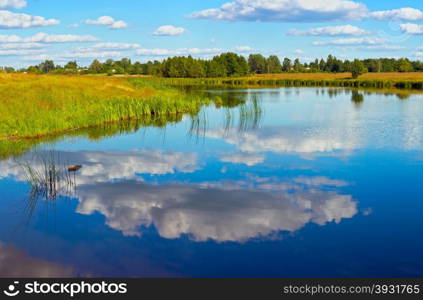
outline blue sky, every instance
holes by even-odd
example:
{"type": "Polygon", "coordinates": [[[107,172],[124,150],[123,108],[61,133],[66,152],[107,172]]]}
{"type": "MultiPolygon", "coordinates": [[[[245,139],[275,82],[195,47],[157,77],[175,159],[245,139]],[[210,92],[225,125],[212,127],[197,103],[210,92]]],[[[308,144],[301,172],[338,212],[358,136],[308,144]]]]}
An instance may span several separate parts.
{"type": "Polygon", "coordinates": [[[129,57],[143,62],[152,59],[162,59],[168,56],[189,55],[207,58],[222,52],[233,51],[245,55],[252,53],[273,54],[283,57],[298,58],[307,61],[314,58],[326,57],[330,53],[344,59],[371,57],[407,57],[420,60],[423,56],[423,5],[420,0],[400,1],[387,1],[305,0],[233,0],[205,1],[183,0],[179,1],[127,0],[72,0],[0,0],[0,65],[9,65],[17,67],[36,64],[45,59],[52,59],[59,63],[75,60],[84,65],[96,58],[100,59],[129,57]]]}

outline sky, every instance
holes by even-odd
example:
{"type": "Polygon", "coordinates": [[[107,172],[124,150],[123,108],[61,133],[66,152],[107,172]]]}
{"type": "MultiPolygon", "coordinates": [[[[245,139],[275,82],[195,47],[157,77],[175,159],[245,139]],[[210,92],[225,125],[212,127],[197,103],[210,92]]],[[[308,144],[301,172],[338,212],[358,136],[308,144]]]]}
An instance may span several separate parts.
{"type": "Polygon", "coordinates": [[[421,0],[396,1],[390,0],[381,1],[313,0],[211,0],[196,1],[192,0],[119,0],[0,0],[0,65],[18,67],[38,64],[45,59],[51,59],[60,64],[75,60],[81,65],[88,65],[94,58],[103,61],[109,58],[117,60],[126,57],[136,61],[161,60],[169,56],[188,55],[203,58],[209,58],[220,53],[231,51],[247,56],[252,53],[293,58],[309,61],[332,54],[342,59],[385,57],[407,57],[414,60],[423,60],[423,4],[421,0]]]}

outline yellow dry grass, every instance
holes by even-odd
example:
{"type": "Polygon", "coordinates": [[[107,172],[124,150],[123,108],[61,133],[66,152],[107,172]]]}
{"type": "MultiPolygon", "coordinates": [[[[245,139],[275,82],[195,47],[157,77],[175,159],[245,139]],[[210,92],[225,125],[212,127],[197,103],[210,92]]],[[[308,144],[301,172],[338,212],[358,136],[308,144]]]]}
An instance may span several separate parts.
{"type": "MultiPolygon", "coordinates": [[[[266,74],[254,75],[246,77],[243,77],[243,79],[263,79],[285,79],[324,80],[349,79],[351,78],[351,73],[283,73],[279,74],[266,74]]],[[[385,80],[393,81],[408,80],[414,80],[418,81],[423,80],[423,73],[414,72],[412,73],[367,73],[359,77],[360,79],[385,80]]]]}

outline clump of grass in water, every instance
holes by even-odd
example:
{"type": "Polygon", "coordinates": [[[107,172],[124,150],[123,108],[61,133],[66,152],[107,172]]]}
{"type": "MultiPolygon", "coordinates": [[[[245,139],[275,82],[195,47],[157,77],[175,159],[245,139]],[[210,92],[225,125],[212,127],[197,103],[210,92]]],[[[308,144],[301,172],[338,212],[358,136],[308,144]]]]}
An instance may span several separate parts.
{"type": "Polygon", "coordinates": [[[23,168],[26,179],[30,186],[30,190],[28,196],[28,201],[26,209],[30,220],[38,204],[39,200],[43,200],[49,203],[55,203],[59,196],[71,196],[76,187],[75,172],[70,170],[67,164],[63,162],[58,152],[51,151],[36,155],[32,160],[18,161],[19,165],[23,168]]]}

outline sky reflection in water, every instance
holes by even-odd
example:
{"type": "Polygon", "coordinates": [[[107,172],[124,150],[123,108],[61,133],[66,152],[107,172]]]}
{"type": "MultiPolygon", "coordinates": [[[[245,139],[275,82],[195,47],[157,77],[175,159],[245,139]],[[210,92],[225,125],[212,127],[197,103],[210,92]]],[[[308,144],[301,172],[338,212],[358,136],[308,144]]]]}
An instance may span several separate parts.
{"type": "Polygon", "coordinates": [[[273,277],[280,276],[423,276],[423,265],[420,216],[422,187],[418,179],[423,169],[422,143],[423,95],[412,95],[405,99],[392,95],[355,93],[339,89],[276,89],[243,91],[211,91],[221,94],[230,108],[205,108],[194,122],[187,118],[164,129],[143,128],[136,132],[105,138],[96,142],[80,138],[65,138],[54,145],[44,146],[17,159],[8,159],[0,162],[0,187],[2,191],[0,207],[0,276],[60,277],[65,276],[184,276],[192,277],[233,276],[273,277]],[[52,148],[63,163],[83,165],[75,175],[75,188],[72,193],[51,201],[43,199],[33,202],[35,208],[29,217],[26,209],[30,187],[22,162],[28,162],[35,170],[43,170],[42,160],[52,148]]]}

